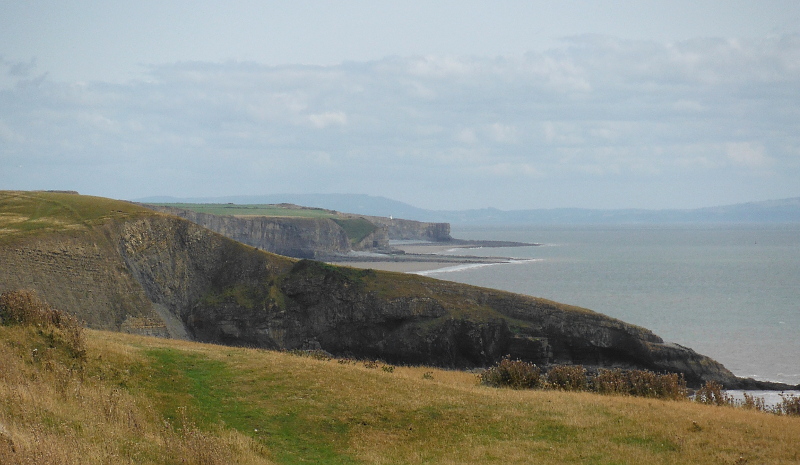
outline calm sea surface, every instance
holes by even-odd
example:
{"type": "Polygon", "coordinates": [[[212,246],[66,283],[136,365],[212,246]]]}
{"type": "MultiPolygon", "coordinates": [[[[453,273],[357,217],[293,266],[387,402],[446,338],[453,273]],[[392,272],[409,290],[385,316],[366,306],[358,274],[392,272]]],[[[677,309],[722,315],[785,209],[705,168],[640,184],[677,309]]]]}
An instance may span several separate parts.
{"type": "Polygon", "coordinates": [[[800,225],[692,226],[590,226],[503,228],[453,227],[452,236],[465,239],[505,240],[542,243],[539,247],[458,249],[447,253],[470,255],[515,257],[522,260],[513,263],[453,268],[424,273],[432,277],[522,293],[585,307],[652,330],[666,340],[690,347],[719,361],[738,376],[796,384],[800,383],[800,225]]]}

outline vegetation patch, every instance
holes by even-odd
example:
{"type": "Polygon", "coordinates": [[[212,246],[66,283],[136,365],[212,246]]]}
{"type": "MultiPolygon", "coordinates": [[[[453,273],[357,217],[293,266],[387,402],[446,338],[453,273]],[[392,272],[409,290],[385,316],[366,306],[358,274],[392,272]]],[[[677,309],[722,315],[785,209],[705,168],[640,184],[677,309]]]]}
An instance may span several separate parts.
{"type": "Polygon", "coordinates": [[[355,245],[359,243],[376,230],[377,226],[363,218],[333,218],[333,221],[339,225],[345,232],[352,245],[355,245]]]}
{"type": "Polygon", "coordinates": [[[289,204],[236,204],[228,203],[224,204],[204,203],[155,203],[155,205],[193,211],[200,213],[219,215],[242,216],[294,217],[315,218],[331,218],[336,216],[335,212],[329,210],[318,208],[305,207],[289,204]]]}
{"type": "MultiPolygon", "coordinates": [[[[85,341],[82,327],[75,317],[52,307],[37,297],[35,292],[29,290],[5,291],[0,296],[0,324],[9,325],[23,325],[35,327],[40,335],[47,341],[47,349],[61,347],[69,351],[72,358],[78,362],[80,369],[85,358],[85,341]]],[[[38,350],[34,354],[35,359],[38,355],[38,350]]]]}
{"type": "Polygon", "coordinates": [[[481,384],[493,387],[509,387],[515,389],[544,389],[568,391],[586,391],[604,394],[614,394],[674,400],[685,400],[689,394],[683,377],[673,373],[659,374],[644,370],[601,370],[595,375],[588,375],[586,369],[579,365],[557,365],[549,367],[546,373],[534,364],[518,360],[513,360],[508,355],[494,366],[487,369],[478,375],[478,379],[481,384]]]}
{"type": "Polygon", "coordinates": [[[242,379],[247,375],[232,368],[222,361],[210,359],[202,355],[169,349],[157,349],[146,352],[153,361],[154,370],[148,375],[146,392],[157,392],[157,405],[165,417],[176,424],[185,423],[181,416],[198,425],[204,430],[211,430],[215,427],[232,428],[261,442],[269,449],[275,451],[278,462],[351,463],[350,459],[337,450],[330,436],[323,433],[325,429],[336,431],[336,427],[328,421],[322,426],[309,418],[310,410],[291,402],[285,402],[288,393],[279,388],[272,390],[267,383],[264,391],[259,393],[259,397],[270,394],[274,396],[266,406],[258,404],[242,379]],[[272,410],[280,404],[283,408],[272,410]]]}
{"type": "Polygon", "coordinates": [[[30,191],[0,191],[0,209],[3,213],[0,217],[0,243],[12,239],[43,232],[60,231],[89,228],[105,222],[110,219],[130,217],[143,214],[152,214],[153,212],[132,203],[104,198],[65,193],[30,191]]]}
{"type": "Polygon", "coordinates": [[[365,285],[367,281],[375,278],[377,274],[373,269],[362,269],[332,265],[314,260],[302,259],[295,263],[290,272],[293,276],[309,277],[324,276],[328,279],[332,279],[338,281],[345,281],[365,285]]]}
{"type": "Polygon", "coordinates": [[[13,323],[0,328],[0,463],[154,463],[158,464],[295,463],[685,463],[733,463],[741,457],[749,463],[793,463],[800,459],[794,440],[800,432],[798,419],[730,408],[711,407],[692,402],[672,402],[628,396],[546,390],[489,389],[477,383],[473,374],[426,367],[408,367],[350,361],[346,363],[313,353],[294,354],[209,345],[96,331],[86,332],[86,369],[82,372],[68,370],[73,355],[64,345],[48,350],[47,359],[33,359],[32,349],[45,350],[48,341],[35,324],[13,323]]]}

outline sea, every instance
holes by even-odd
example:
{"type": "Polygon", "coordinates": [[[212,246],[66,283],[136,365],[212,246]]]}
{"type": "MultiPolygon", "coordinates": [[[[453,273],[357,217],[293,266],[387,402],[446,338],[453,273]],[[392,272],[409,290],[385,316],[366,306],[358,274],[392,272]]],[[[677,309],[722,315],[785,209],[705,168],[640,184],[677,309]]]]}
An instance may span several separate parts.
{"type": "Polygon", "coordinates": [[[633,225],[468,227],[453,225],[451,236],[461,239],[512,241],[542,244],[537,246],[498,248],[455,248],[444,253],[458,255],[509,257],[513,259],[499,264],[463,265],[419,273],[440,279],[505,290],[584,307],[651,330],[665,340],[689,347],[720,362],[738,376],[797,385],[800,381],[800,224],[716,225],[633,225]]]}

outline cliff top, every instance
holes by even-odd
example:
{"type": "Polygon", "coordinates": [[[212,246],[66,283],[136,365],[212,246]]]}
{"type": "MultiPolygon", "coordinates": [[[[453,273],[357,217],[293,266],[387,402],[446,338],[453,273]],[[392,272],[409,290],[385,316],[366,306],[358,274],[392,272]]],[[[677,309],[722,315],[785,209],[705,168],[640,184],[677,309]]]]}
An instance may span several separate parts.
{"type": "Polygon", "coordinates": [[[237,216],[295,217],[316,218],[333,218],[340,216],[338,212],[320,208],[306,207],[288,203],[274,204],[242,204],[226,203],[222,204],[218,203],[153,203],[152,205],[183,209],[207,214],[237,216]]]}
{"type": "Polygon", "coordinates": [[[75,193],[40,191],[0,191],[0,244],[37,234],[84,229],[93,225],[101,224],[112,218],[120,219],[142,215],[149,215],[155,213],[145,208],[129,202],[99,197],[80,195],[75,193]]]}

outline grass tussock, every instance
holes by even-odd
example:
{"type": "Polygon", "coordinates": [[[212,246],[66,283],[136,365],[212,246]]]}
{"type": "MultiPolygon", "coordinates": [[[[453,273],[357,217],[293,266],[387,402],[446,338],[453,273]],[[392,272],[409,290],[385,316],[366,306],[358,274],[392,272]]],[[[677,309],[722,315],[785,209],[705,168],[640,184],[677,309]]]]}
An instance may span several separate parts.
{"type": "MultiPolygon", "coordinates": [[[[50,344],[48,324],[5,323],[0,326],[0,464],[146,463],[159,464],[284,463],[410,463],[664,463],[792,463],[800,460],[795,441],[800,435],[799,418],[685,402],[666,402],[659,399],[551,389],[492,389],[476,382],[474,373],[419,367],[392,366],[373,361],[337,360],[315,351],[290,353],[227,347],[88,330],[84,330],[84,369],[72,371],[73,353],[63,344],[50,344]]],[[[538,382],[548,382],[547,374],[541,373],[538,382]]],[[[525,368],[508,360],[508,367],[525,368]]]]}

